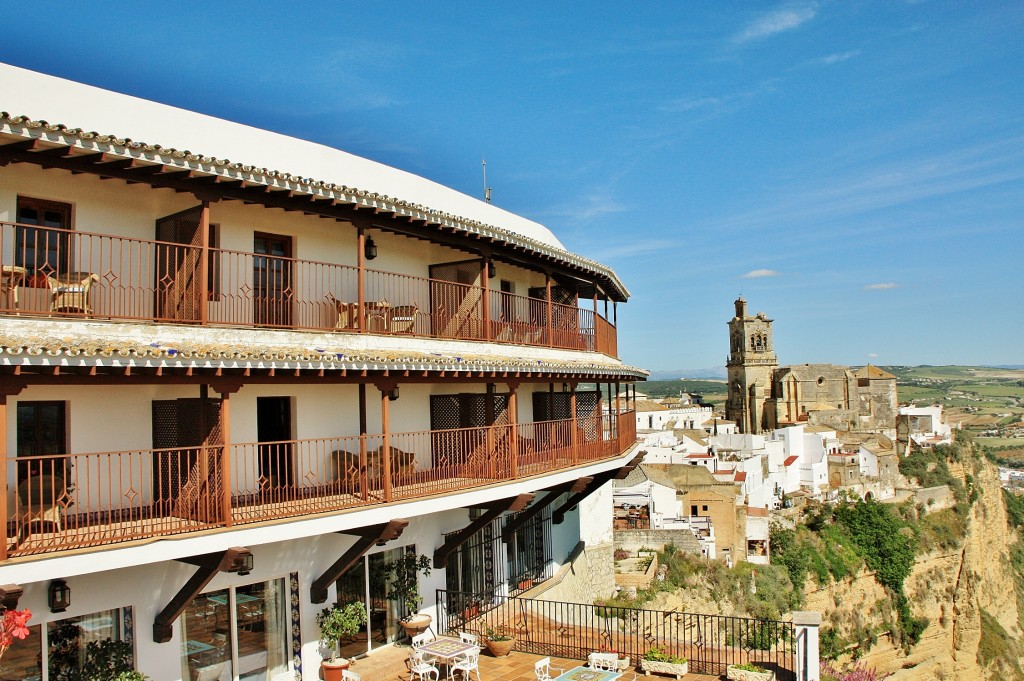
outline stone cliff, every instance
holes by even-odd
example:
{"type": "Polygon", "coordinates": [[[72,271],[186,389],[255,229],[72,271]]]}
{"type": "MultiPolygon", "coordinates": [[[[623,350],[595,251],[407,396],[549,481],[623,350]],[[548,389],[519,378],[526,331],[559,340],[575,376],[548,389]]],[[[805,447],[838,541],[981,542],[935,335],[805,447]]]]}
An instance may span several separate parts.
{"type": "MultiPolygon", "coordinates": [[[[919,556],[904,586],[915,617],[926,617],[929,623],[919,642],[907,654],[887,630],[893,617],[884,590],[869,572],[821,587],[808,586],[805,609],[822,611],[826,625],[835,627],[846,639],[861,639],[860,660],[880,671],[892,674],[892,681],[967,679],[1024,679],[1017,653],[1022,632],[1011,554],[1017,536],[1009,528],[996,468],[983,459],[974,473],[973,483],[978,495],[968,517],[967,531],[959,550],[934,552],[919,556]],[[857,632],[882,631],[872,643],[871,636],[857,636],[857,632]]],[[[959,469],[957,475],[966,481],[967,474],[959,469]]]]}

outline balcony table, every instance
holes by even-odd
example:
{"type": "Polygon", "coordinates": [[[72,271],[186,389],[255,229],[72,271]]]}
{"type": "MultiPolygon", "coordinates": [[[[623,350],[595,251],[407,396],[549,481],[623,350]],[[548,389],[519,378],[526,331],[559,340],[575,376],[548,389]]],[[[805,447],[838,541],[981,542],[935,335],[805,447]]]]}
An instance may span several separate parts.
{"type": "Polygon", "coordinates": [[[458,639],[446,637],[438,637],[432,641],[421,646],[417,650],[432,657],[436,658],[448,667],[450,677],[451,662],[456,658],[470,652],[478,652],[481,650],[480,646],[465,642],[458,639]]]}
{"type": "Polygon", "coordinates": [[[624,674],[621,672],[613,672],[595,669],[585,666],[578,666],[565,671],[553,680],[556,681],[612,681],[619,678],[624,674]]]}

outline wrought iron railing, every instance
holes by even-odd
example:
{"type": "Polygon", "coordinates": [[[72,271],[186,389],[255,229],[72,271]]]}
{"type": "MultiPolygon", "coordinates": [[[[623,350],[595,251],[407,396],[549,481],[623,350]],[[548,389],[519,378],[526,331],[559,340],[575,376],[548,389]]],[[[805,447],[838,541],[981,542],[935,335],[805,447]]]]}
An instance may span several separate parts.
{"type": "Polygon", "coordinates": [[[512,632],[515,639],[514,650],[527,653],[585,660],[590,652],[612,651],[629,658],[634,666],[651,648],[658,648],[672,655],[687,658],[690,672],[713,675],[725,675],[727,665],[749,663],[774,671],[780,681],[795,680],[797,641],[793,622],[718,615],[614,607],[477,593],[452,592],[438,589],[436,596],[436,619],[439,633],[457,636],[460,631],[482,634],[499,627],[512,632]]]}
{"type": "Polygon", "coordinates": [[[7,457],[4,464],[8,485],[0,488],[0,527],[7,527],[7,540],[0,548],[0,558],[73,549],[322,513],[451,493],[512,479],[548,473],[621,454],[636,441],[633,413],[577,418],[574,432],[572,420],[432,431],[181,448],[56,455],[7,457]],[[10,518],[5,495],[14,496],[10,518]]]}
{"type": "Polygon", "coordinates": [[[594,311],[488,289],[479,286],[344,265],[222,249],[12,223],[0,222],[0,313],[154,321],[179,324],[249,326],[286,329],[354,332],[487,341],[513,344],[595,351],[617,357],[616,328],[594,311]]]}

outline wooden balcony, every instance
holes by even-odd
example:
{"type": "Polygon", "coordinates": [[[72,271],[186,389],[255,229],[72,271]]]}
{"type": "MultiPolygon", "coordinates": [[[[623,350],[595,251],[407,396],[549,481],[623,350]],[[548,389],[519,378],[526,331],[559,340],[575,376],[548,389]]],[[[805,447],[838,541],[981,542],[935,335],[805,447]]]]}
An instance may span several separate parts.
{"type": "Polygon", "coordinates": [[[0,499],[0,512],[12,515],[0,519],[8,531],[0,558],[48,553],[326,513],[454,493],[508,480],[546,474],[618,456],[635,443],[635,415],[631,412],[589,418],[462,429],[200,447],[6,458],[6,495],[14,495],[14,500],[0,499]]]}
{"type": "Polygon", "coordinates": [[[479,286],[358,267],[198,246],[0,222],[0,314],[144,321],[178,324],[253,327],[380,334],[481,341],[598,352],[617,357],[617,328],[598,313],[596,297],[593,310],[554,302],[549,290],[547,299],[530,298],[479,286]]]}

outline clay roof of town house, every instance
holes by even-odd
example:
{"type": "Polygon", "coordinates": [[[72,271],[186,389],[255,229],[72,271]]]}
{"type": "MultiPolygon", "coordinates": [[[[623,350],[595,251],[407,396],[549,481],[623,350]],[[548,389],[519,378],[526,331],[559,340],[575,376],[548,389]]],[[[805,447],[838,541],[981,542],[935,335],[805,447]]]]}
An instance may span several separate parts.
{"type": "Polygon", "coordinates": [[[784,462],[784,466],[788,467],[795,463],[799,458],[799,457],[794,455],[786,458],[784,462]]]}
{"type": "Polygon", "coordinates": [[[668,474],[661,470],[644,465],[640,465],[633,469],[623,480],[613,480],[613,488],[621,489],[634,487],[649,481],[675,490],[675,484],[672,478],[668,474]]]}
{"type": "Polygon", "coordinates": [[[748,517],[769,517],[769,512],[767,508],[746,506],[746,513],[748,517]]]}
{"type": "Polygon", "coordinates": [[[217,330],[158,325],[145,326],[146,335],[130,336],[124,330],[126,325],[75,320],[74,328],[50,322],[52,331],[36,327],[33,333],[21,332],[14,325],[26,326],[23,321],[8,320],[0,333],[0,365],[89,366],[214,369],[364,371],[418,371],[439,372],[504,371],[526,373],[553,371],[579,375],[615,373],[640,376],[647,375],[644,370],[595,359],[569,360],[510,355],[506,346],[493,354],[482,351],[475,353],[443,351],[440,344],[417,349],[394,348],[385,350],[366,347],[368,340],[352,334],[315,334],[276,332],[273,344],[265,336],[254,342],[209,340],[217,330]]]}
{"type": "Polygon", "coordinates": [[[714,459],[716,455],[709,453],[691,453],[684,458],[689,459],[714,459]]]}
{"type": "Polygon", "coordinates": [[[77,148],[135,160],[174,166],[212,177],[224,177],[392,213],[477,236],[489,237],[599,274],[626,299],[630,293],[611,268],[568,251],[547,227],[419,176],[332,147],[35,72],[0,63],[0,106],[26,107],[23,115],[0,110],[0,132],[17,138],[45,140],[47,144],[77,148]],[[156,136],[167,142],[180,148],[157,143],[156,136]]]}
{"type": "Polygon", "coordinates": [[[895,379],[895,376],[875,366],[869,364],[855,371],[854,374],[857,378],[880,379],[895,379]]]}
{"type": "Polygon", "coordinates": [[[745,482],[747,476],[747,472],[743,471],[735,472],[735,481],[740,483],[745,482]]]}
{"type": "Polygon", "coordinates": [[[692,440],[702,446],[707,446],[707,431],[694,429],[675,429],[673,432],[677,437],[684,436],[692,440]]]}
{"type": "Polygon", "coordinates": [[[634,403],[635,411],[641,412],[669,411],[668,407],[654,401],[645,399],[637,399],[634,403]]]}

